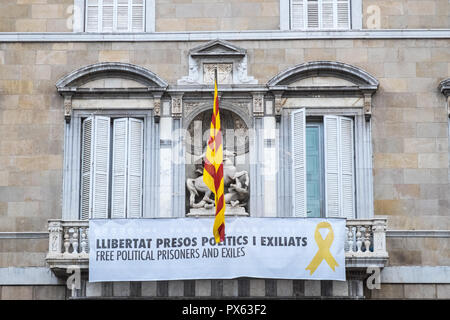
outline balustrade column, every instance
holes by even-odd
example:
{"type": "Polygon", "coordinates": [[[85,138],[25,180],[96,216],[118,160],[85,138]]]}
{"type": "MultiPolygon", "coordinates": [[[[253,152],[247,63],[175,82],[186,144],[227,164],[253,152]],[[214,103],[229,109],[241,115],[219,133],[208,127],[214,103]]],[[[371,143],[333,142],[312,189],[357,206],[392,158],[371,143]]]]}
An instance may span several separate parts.
{"type": "Polygon", "coordinates": [[[62,251],[62,233],[63,229],[61,223],[61,221],[57,220],[53,221],[49,221],[49,253],[50,255],[55,254],[60,254],[62,251]]]}
{"type": "Polygon", "coordinates": [[[373,228],[372,226],[373,236],[373,240],[374,254],[377,255],[383,256],[387,255],[386,248],[386,219],[382,218],[378,219],[374,219],[373,228]]]}

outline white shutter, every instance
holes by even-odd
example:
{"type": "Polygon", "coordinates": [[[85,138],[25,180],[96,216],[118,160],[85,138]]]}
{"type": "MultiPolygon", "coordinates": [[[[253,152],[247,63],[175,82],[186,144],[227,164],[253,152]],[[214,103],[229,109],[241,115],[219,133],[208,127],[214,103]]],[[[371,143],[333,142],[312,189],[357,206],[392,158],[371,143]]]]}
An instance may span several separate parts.
{"type": "Polygon", "coordinates": [[[131,31],[136,32],[143,32],[144,30],[144,13],[145,11],[144,0],[132,0],[132,6],[131,11],[132,9],[131,20],[131,31]]]}
{"type": "Polygon", "coordinates": [[[350,27],[350,7],[349,0],[338,0],[337,3],[337,28],[340,29],[349,29],[350,27]]]}
{"type": "Polygon", "coordinates": [[[326,29],[333,29],[334,27],[334,14],[333,16],[334,10],[334,6],[335,0],[322,0],[321,9],[321,28],[326,29]]]}
{"type": "Polygon", "coordinates": [[[103,0],[102,7],[102,16],[101,20],[102,22],[102,26],[101,30],[104,32],[112,32],[114,28],[114,0],[103,0]]]}
{"type": "Polygon", "coordinates": [[[91,203],[92,162],[93,158],[92,152],[93,142],[93,118],[90,117],[85,119],[82,124],[82,147],[81,154],[81,186],[80,191],[81,195],[80,202],[80,220],[88,220],[90,215],[91,203]]]}
{"type": "Polygon", "coordinates": [[[101,1],[99,0],[87,0],[86,11],[86,31],[89,32],[98,32],[99,30],[99,8],[98,1],[101,1]]]}
{"type": "Polygon", "coordinates": [[[305,27],[305,20],[304,13],[305,15],[304,6],[304,1],[307,1],[305,0],[291,0],[291,28],[294,29],[304,29],[305,27]]]}
{"type": "Polygon", "coordinates": [[[117,2],[117,18],[116,31],[129,31],[130,19],[131,19],[130,10],[130,1],[132,0],[116,0],[117,2]]]}
{"type": "Polygon", "coordinates": [[[292,112],[291,129],[292,127],[292,172],[293,180],[292,184],[293,210],[293,215],[297,217],[306,217],[306,147],[305,138],[306,126],[305,109],[301,109],[292,112]]]}
{"type": "Polygon", "coordinates": [[[128,133],[128,118],[122,118],[120,119],[115,119],[113,123],[113,154],[112,171],[111,218],[126,218],[126,195],[127,173],[128,133]]]}
{"type": "Polygon", "coordinates": [[[340,156],[341,191],[341,204],[342,211],[341,216],[350,219],[355,217],[354,212],[354,151],[353,140],[354,142],[353,133],[353,120],[349,118],[340,117],[340,156]]]}
{"type": "Polygon", "coordinates": [[[144,125],[143,120],[131,118],[129,120],[129,131],[128,138],[129,136],[128,151],[128,163],[127,208],[129,218],[140,218],[142,209],[142,187],[143,165],[143,129],[144,125]]]}
{"type": "Polygon", "coordinates": [[[92,199],[93,203],[92,210],[92,218],[108,218],[109,169],[110,149],[110,118],[97,116],[93,119],[95,123],[94,128],[94,142],[93,153],[94,157],[93,170],[93,190],[92,199]]]}
{"type": "Polygon", "coordinates": [[[308,0],[307,3],[307,27],[310,28],[319,28],[319,9],[318,0],[308,0]]]}
{"type": "Polygon", "coordinates": [[[327,217],[344,217],[349,219],[355,217],[354,192],[354,155],[353,120],[345,117],[329,116],[325,116],[325,170],[326,207],[327,217]]]}
{"type": "Polygon", "coordinates": [[[338,139],[339,131],[339,124],[338,117],[334,116],[324,116],[325,138],[325,182],[326,204],[326,217],[340,217],[340,192],[339,187],[340,183],[339,178],[339,137],[338,139]]]}

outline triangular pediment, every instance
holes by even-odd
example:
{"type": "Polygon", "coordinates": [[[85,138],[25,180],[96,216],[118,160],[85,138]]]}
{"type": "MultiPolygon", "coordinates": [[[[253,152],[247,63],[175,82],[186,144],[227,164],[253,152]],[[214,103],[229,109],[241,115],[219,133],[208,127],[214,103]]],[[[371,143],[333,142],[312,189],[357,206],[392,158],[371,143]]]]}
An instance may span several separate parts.
{"type": "Polygon", "coordinates": [[[242,48],[236,46],[226,41],[222,40],[214,40],[202,45],[191,49],[190,54],[192,57],[217,56],[234,56],[232,57],[241,56],[246,56],[246,50],[242,48]]]}

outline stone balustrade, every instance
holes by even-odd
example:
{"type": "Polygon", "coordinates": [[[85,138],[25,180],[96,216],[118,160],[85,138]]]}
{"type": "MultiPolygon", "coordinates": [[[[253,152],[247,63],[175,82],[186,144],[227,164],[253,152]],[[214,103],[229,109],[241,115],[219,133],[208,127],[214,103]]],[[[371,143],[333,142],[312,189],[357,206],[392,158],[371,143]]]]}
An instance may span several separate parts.
{"type": "Polygon", "coordinates": [[[374,218],[376,219],[358,220],[347,220],[346,227],[347,236],[345,248],[346,253],[346,257],[387,257],[388,255],[386,249],[386,218],[374,218]]]}
{"type": "Polygon", "coordinates": [[[47,255],[46,260],[50,267],[56,271],[64,270],[69,267],[76,266],[83,269],[88,269],[89,253],[89,243],[88,239],[89,221],[73,221],[49,220],[49,251],[47,255]]]}
{"type": "MultiPolygon", "coordinates": [[[[345,246],[346,268],[361,268],[371,266],[383,267],[388,257],[386,249],[386,228],[387,222],[386,218],[380,217],[370,219],[362,219],[347,220],[346,225],[346,241],[345,246]]],[[[51,268],[56,269],[63,269],[75,265],[83,269],[88,269],[89,253],[89,243],[88,239],[89,221],[73,221],[49,220],[49,251],[46,259],[51,268]]]]}

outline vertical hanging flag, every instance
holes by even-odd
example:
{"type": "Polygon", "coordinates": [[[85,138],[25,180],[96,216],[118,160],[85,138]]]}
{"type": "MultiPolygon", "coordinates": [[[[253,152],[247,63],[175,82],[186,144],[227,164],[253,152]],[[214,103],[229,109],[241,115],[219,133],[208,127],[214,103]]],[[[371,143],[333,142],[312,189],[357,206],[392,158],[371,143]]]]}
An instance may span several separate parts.
{"type": "Polygon", "coordinates": [[[222,136],[220,123],[219,106],[217,84],[217,69],[215,70],[214,97],[214,104],[210,130],[210,137],[208,141],[203,174],[203,179],[208,188],[215,194],[215,218],[213,228],[213,233],[217,244],[218,243],[224,241],[225,231],[225,210],[224,189],[223,166],[223,155],[222,136]]]}

